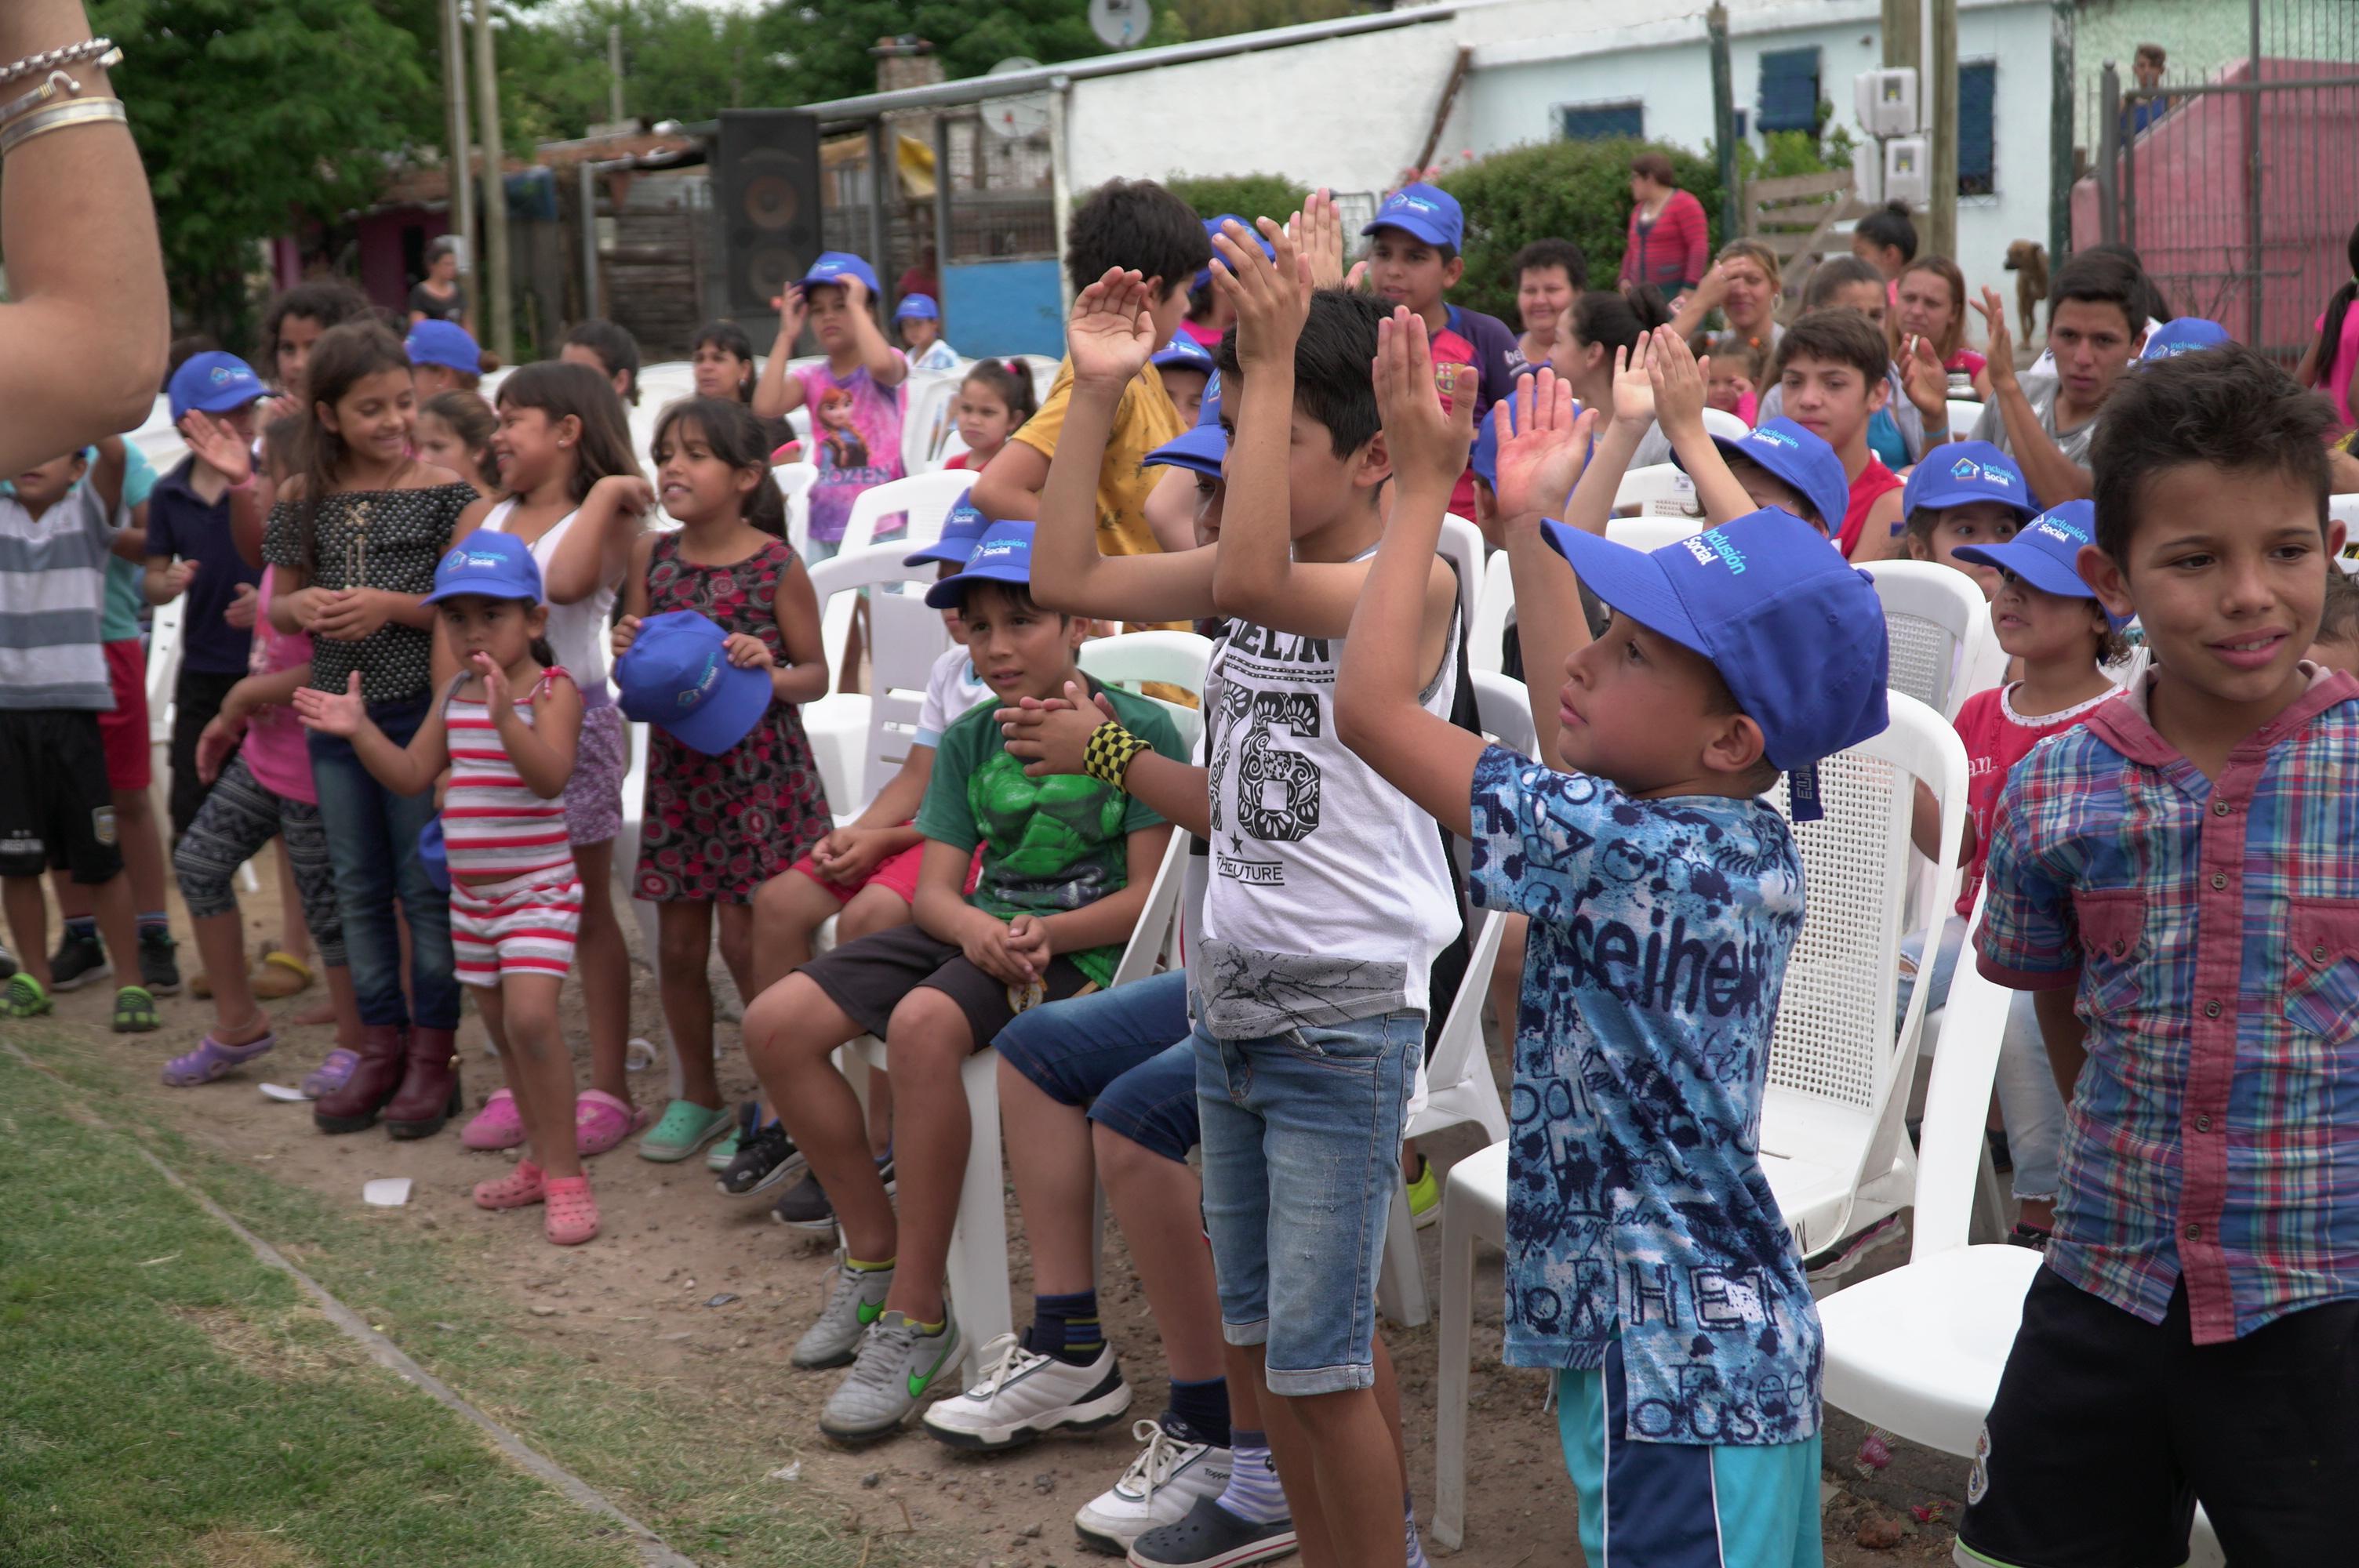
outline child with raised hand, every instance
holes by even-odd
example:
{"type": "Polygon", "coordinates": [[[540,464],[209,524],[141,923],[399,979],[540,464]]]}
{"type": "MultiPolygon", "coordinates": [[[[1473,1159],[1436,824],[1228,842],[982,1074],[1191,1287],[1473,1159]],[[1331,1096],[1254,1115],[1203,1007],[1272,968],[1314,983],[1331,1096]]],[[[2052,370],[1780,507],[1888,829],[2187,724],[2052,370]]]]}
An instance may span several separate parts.
{"type": "MultiPolygon", "coordinates": [[[[592,1079],[577,1108],[581,1152],[603,1154],[643,1125],[646,1118],[633,1104],[625,1074],[629,1016],[629,959],[614,902],[614,849],[623,825],[623,784],[628,762],[625,724],[608,687],[605,647],[616,594],[654,498],[632,455],[626,416],[608,377],[586,366],[552,361],[520,367],[498,389],[498,426],[489,443],[506,492],[483,521],[485,530],[512,535],[528,548],[543,585],[549,642],[580,693],[582,711],[579,742],[564,797],[567,834],[584,893],[579,937],[592,1079]]],[[[525,1130],[512,1104],[495,1098],[462,1136],[470,1148],[505,1148],[523,1140],[525,1130]]]]}
{"type": "Polygon", "coordinates": [[[1419,671],[1392,628],[1414,614],[1468,427],[1440,408],[1419,321],[1397,318],[1386,331],[1378,380],[1400,492],[1347,645],[1336,703],[1345,742],[1448,827],[1472,834],[1477,902],[1531,917],[1516,1047],[1516,1104],[1561,1108],[1517,1123],[1509,1157],[1506,1359],[1553,1369],[1584,1555],[1634,1561],[1819,1564],[1821,1336],[1801,1264],[1758,1162],[1757,1130],[1780,980],[1802,924],[1803,883],[1792,827],[1761,795],[1782,771],[1799,771],[1884,728],[1886,661],[1882,616],[1870,586],[1794,518],[1766,509],[1647,556],[1541,518],[1582,460],[1568,396],[1557,392],[1500,448],[1499,491],[1509,537],[1548,591],[1522,610],[1527,670],[1565,669],[1541,737],[1564,771],[1464,736],[1423,710],[1419,671]],[[1693,975],[1648,984],[1635,957],[1661,931],[1678,931],[1693,975]],[[1614,614],[1595,643],[1575,612],[1571,564],[1614,614]],[[1741,979],[1705,985],[1706,968],[1741,979]]]}
{"type": "MultiPolygon", "coordinates": [[[[312,637],[310,689],[342,694],[356,676],[370,722],[397,746],[406,745],[430,716],[437,641],[427,602],[442,554],[474,529],[487,505],[459,476],[411,456],[417,401],[402,341],[374,321],[332,327],[311,348],[305,376],[308,410],[291,475],[281,484],[245,474],[272,502],[262,551],[271,568],[273,625],[312,637]]],[[[455,1035],[460,1009],[445,894],[430,878],[418,839],[435,812],[431,795],[401,796],[375,779],[345,738],[315,730],[308,741],[363,1028],[357,1065],[343,1083],[313,1102],[314,1123],[325,1132],[356,1131],[384,1120],[394,1137],[430,1137],[460,1108],[455,1035]],[[410,969],[404,984],[400,922],[407,923],[410,969]]]]}
{"type": "Polygon", "coordinates": [[[685,1159],[728,1130],[731,1118],[713,1070],[713,1000],[706,971],[717,905],[722,955],[743,997],[757,995],[753,957],[753,899],[832,827],[824,789],[797,705],[815,700],[827,690],[816,598],[805,566],[784,539],[784,502],[770,473],[760,424],[743,404],[700,396],[666,409],[651,444],[660,504],[682,527],[637,536],[625,579],[625,612],[611,639],[626,715],[661,720],[673,693],[656,694],[654,708],[636,708],[627,655],[647,618],[690,611],[724,632],[727,662],[769,675],[772,698],[731,743],[710,754],[658,723],[652,733],[636,894],[659,905],[658,975],[663,1011],[679,1063],[681,1092],[638,1145],[641,1157],[667,1163],[685,1159]]]}
{"type": "MultiPolygon", "coordinates": [[[[1778,507],[1826,531],[1825,513],[1840,497],[1841,468],[1831,449],[1806,431],[1783,421],[1737,438],[1714,436],[1702,421],[1710,366],[1697,362],[1684,339],[1666,326],[1636,347],[1643,361],[1631,368],[1645,376],[1655,421],[1673,448],[1673,460],[1692,478],[1707,526],[1721,526],[1762,507],[1778,507]]],[[[1617,378],[1617,424],[1621,385],[1617,378]]]]}
{"type": "MultiPolygon", "coordinates": [[[[1307,1561],[1366,1563],[1403,1551],[1397,1455],[1374,1387],[1374,1282],[1386,1201],[1397,1178],[1402,1115],[1426,1033],[1430,969],[1461,926],[1451,871],[1431,821],[1335,742],[1331,676],[1384,523],[1378,497],[1390,472],[1368,376],[1380,307],[1366,297],[1310,287],[1310,267],[1292,235],[1262,220],[1273,261],[1237,227],[1218,237],[1214,283],[1236,304],[1238,330],[1220,351],[1222,423],[1232,431],[1220,541],[1174,556],[1106,557],[1088,527],[1095,468],[1125,386],[1158,345],[1145,279],[1114,270],[1084,288],[1068,331],[1075,386],[1064,439],[1045,492],[1036,591],[1072,611],[1158,622],[1223,614],[1234,622],[1208,677],[1209,836],[1214,862],[1201,934],[1190,957],[1200,998],[1199,1081],[1236,1087],[1202,1098],[1206,1206],[1229,1341],[1245,1346],[1269,1399],[1263,1411],[1307,1561]],[[1334,1170],[1339,1207],[1272,1206],[1276,1172],[1301,1161],[1334,1170]],[[1357,1086],[1350,1114],[1334,1101],[1335,1070],[1357,1086]],[[1305,1072],[1304,1042],[1341,1068],[1305,1072]]],[[[1454,695],[1455,579],[1430,546],[1423,599],[1389,630],[1419,669],[1430,711],[1447,716],[1454,695]]]]}
{"type": "Polygon", "coordinates": [[[597,1236],[600,1217],[575,1146],[573,1068],[559,1017],[559,994],[573,957],[582,903],[582,886],[563,833],[567,779],[573,771],[582,710],[578,689],[546,642],[548,617],[538,569],[527,545],[512,535],[478,531],[462,539],[438,566],[432,594],[448,645],[463,670],[407,745],[397,745],[370,720],[354,672],[342,696],[309,688],[296,693],[295,708],[308,728],[347,740],[369,771],[397,795],[431,797],[438,777],[450,771],[441,817],[451,881],[450,920],[459,978],[473,988],[526,1135],[526,1154],[507,1176],[477,1184],[473,1201],[490,1210],[546,1204],[545,1235],[555,1245],[579,1245],[597,1236]]]}
{"type": "Polygon", "coordinates": [[[2074,563],[2113,616],[2136,615],[2155,658],[2139,682],[2034,750],[2007,779],[1993,821],[1975,958],[1987,977],[2033,996],[2048,1054],[2069,1102],[2053,1238],[2030,1287],[1966,1486],[1959,1558],[1989,1563],[2182,1563],[2199,1500],[2232,1563],[2325,1563],[2348,1552],[2347,1488],[2321,1480],[2359,1473],[2359,1162],[2354,1162],[2353,854],[2359,833],[2359,683],[2305,659],[2344,528],[2329,515],[2323,402],[2253,350],[2232,345],[2147,364],[2113,391],[2089,455],[2095,481],[2093,537],[2074,563]]]}
{"type": "Polygon", "coordinates": [[[821,561],[838,552],[853,503],[862,492],[903,477],[902,430],[909,362],[880,332],[870,308],[878,286],[868,262],[849,253],[825,252],[778,300],[778,334],[752,395],[753,411],[766,418],[783,418],[797,408],[809,407],[812,423],[807,449],[818,473],[810,492],[809,556],[821,561]],[[807,318],[825,358],[823,362],[793,369],[788,362],[807,318]]]}
{"type": "Polygon", "coordinates": [[[945,469],[982,470],[1038,408],[1038,395],[1030,370],[1018,360],[981,360],[970,368],[961,385],[953,411],[956,427],[965,449],[943,463],[945,469]]]}

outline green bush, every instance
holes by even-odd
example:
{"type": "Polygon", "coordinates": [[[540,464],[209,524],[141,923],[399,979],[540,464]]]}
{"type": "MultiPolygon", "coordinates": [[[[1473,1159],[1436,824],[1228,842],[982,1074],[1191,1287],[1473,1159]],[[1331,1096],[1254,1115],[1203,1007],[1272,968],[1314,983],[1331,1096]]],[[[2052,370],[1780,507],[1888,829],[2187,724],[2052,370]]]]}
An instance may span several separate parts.
{"type": "Polygon", "coordinates": [[[1453,302],[1496,316],[1519,330],[1520,320],[1515,304],[1516,280],[1508,274],[1508,262],[1524,244],[1545,236],[1568,239],[1580,245],[1588,261],[1591,287],[1614,288],[1625,243],[1632,201],[1628,189],[1630,158],[1648,147],[1667,153],[1676,168],[1679,186],[1697,197],[1707,215],[1715,249],[1721,242],[1721,183],[1713,158],[1675,147],[1628,140],[1557,140],[1506,148],[1445,174],[1437,182],[1460,200],[1465,215],[1464,277],[1451,296],[1453,302]]]}
{"type": "Polygon", "coordinates": [[[1256,217],[1268,216],[1281,223],[1306,200],[1310,189],[1277,175],[1253,174],[1229,177],[1175,177],[1163,183],[1192,206],[1201,219],[1234,213],[1250,222],[1256,217]]]}

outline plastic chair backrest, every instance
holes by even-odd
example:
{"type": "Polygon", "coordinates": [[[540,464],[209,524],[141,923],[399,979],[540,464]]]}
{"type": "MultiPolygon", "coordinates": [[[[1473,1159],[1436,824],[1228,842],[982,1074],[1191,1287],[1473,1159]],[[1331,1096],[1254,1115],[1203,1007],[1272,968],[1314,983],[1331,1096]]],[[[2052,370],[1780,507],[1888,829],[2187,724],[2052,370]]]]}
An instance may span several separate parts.
{"type": "Polygon", "coordinates": [[[973,483],[973,476],[961,470],[912,475],[863,491],[853,501],[841,545],[846,554],[874,545],[881,521],[896,514],[906,514],[907,528],[890,536],[903,553],[940,538],[946,514],[973,483]]]}
{"type": "Polygon", "coordinates": [[[915,475],[938,470],[945,455],[945,438],[950,432],[959,387],[962,384],[962,373],[913,372],[908,378],[902,431],[902,452],[905,473],[915,475]]]}
{"type": "Polygon", "coordinates": [[[2329,515],[2331,520],[2343,522],[2346,529],[2346,543],[2336,557],[2337,562],[2347,574],[2359,575],[2359,493],[2342,493],[2330,496],[2329,515]]]}
{"type": "Polygon", "coordinates": [[[1949,430],[1959,439],[1968,439],[1984,411],[1984,405],[1978,401],[1952,399],[1948,401],[1949,430]]]}
{"type": "Polygon", "coordinates": [[[1467,654],[1472,671],[1497,673],[1503,668],[1506,633],[1515,603],[1511,565],[1506,550],[1495,553],[1485,567],[1475,612],[1468,633],[1467,654]]]}
{"type": "Polygon", "coordinates": [[[1978,586],[1963,573],[1934,562],[1885,559],[1867,568],[1885,612],[1890,657],[1888,685],[1952,718],[1963,699],[1965,678],[1985,646],[1995,643],[1988,606],[1978,586]]]}
{"type": "Polygon", "coordinates": [[[817,478],[817,468],[810,463],[799,461],[775,465],[771,471],[786,503],[788,542],[799,555],[806,554],[809,544],[810,493],[817,478]]]}
{"type": "MultiPolygon", "coordinates": [[[[1201,697],[1212,643],[1207,639],[1190,632],[1140,631],[1084,641],[1076,660],[1082,670],[1099,681],[1137,693],[1147,683],[1159,683],[1178,687],[1201,697]]],[[[1192,751],[1202,731],[1201,709],[1149,697],[1171,717],[1184,746],[1192,751]]]]}
{"type": "Polygon", "coordinates": [[[1535,760],[1538,760],[1537,734],[1530,714],[1527,685],[1499,672],[1476,669],[1470,672],[1475,693],[1479,719],[1483,730],[1501,745],[1535,760]]]}
{"type": "Polygon", "coordinates": [[[940,611],[925,604],[922,593],[929,579],[914,577],[897,588],[875,588],[868,597],[872,622],[867,687],[871,697],[864,780],[873,789],[881,787],[906,762],[934,667],[953,643],[940,611]]]}
{"type": "Polygon", "coordinates": [[[1110,986],[1121,986],[1181,963],[1180,942],[1182,896],[1190,835],[1175,827],[1131,935],[1111,978],[1110,986]]]}
{"type": "Polygon", "coordinates": [[[1437,552],[1455,565],[1460,601],[1460,624],[1462,631],[1471,630],[1478,609],[1485,558],[1485,544],[1478,525],[1464,518],[1451,514],[1444,518],[1437,552]]]}
{"type": "MultiPolygon", "coordinates": [[[[901,561],[909,547],[898,539],[856,551],[847,551],[808,568],[821,611],[823,652],[832,681],[841,669],[858,589],[896,589],[906,586],[914,590],[903,596],[919,600],[915,608],[932,619],[932,632],[927,634],[913,610],[904,623],[899,605],[888,611],[897,628],[907,631],[907,640],[919,645],[909,651],[912,658],[922,655],[928,664],[948,645],[948,635],[938,612],[922,605],[922,592],[935,581],[932,566],[905,567],[901,561]]],[[[881,622],[869,652],[873,662],[887,642],[881,622]]],[[[883,656],[897,659],[903,650],[886,650],[883,656]]],[[[919,674],[916,685],[921,693],[926,678],[919,674]]]]}
{"type": "Polygon", "coordinates": [[[1504,916],[1494,911],[1478,911],[1467,966],[1435,1042],[1434,1054],[1426,1065],[1429,1098],[1426,1108],[1411,1120],[1406,1136],[1418,1136],[1470,1119],[1484,1127],[1486,1140],[1506,1135],[1509,1125],[1485,1052],[1481,1019],[1487,999],[1504,931],[1504,916]]]}
{"type": "Polygon", "coordinates": [[[1701,519],[1682,516],[1642,516],[1632,518],[1614,518],[1607,521],[1605,538],[1641,551],[1649,552],[1701,532],[1704,524],[1701,519]]]}
{"type": "MultiPolygon", "coordinates": [[[[1967,1246],[1993,1082],[2013,994],[1982,975],[1971,953],[1962,954],[1944,1001],[1939,1049],[1935,1052],[1920,1128],[1911,1231],[1911,1260],[1967,1246]]],[[[1979,929],[1986,891],[1977,901],[1968,929],[1979,929]]]]}
{"type": "Polygon", "coordinates": [[[1618,508],[1638,507],[1645,515],[1678,514],[1697,503],[1692,480],[1676,465],[1667,462],[1626,470],[1615,492],[1614,506],[1618,508]]]}
{"type": "Polygon", "coordinates": [[[145,676],[151,744],[168,744],[172,723],[172,704],[181,659],[186,600],[184,595],[153,610],[146,657],[145,676]]]}
{"type": "Polygon", "coordinates": [[[1750,428],[1741,416],[1734,413],[1707,406],[1702,412],[1702,422],[1708,434],[1719,438],[1741,441],[1749,432],[1750,428]]]}
{"type": "MultiPolygon", "coordinates": [[[[1887,1171],[1896,1157],[1906,1097],[1900,1064],[1913,1063],[1930,988],[1917,987],[1897,1031],[1894,1026],[1899,943],[1907,920],[1915,780],[1930,787],[1940,810],[1940,856],[1926,874],[1930,906],[1947,909],[1955,903],[1958,852],[1965,816],[1966,757],[1954,728],[1935,709],[1898,691],[1888,692],[1890,723],[1883,732],[1817,764],[1822,819],[1794,825],[1808,892],[1804,920],[1784,978],[1767,1071],[1771,1091],[1821,1099],[1880,1119],[1860,1153],[1859,1173],[1887,1171]]],[[[1771,799],[1786,811],[1786,781],[1780,777],[1771,799]]]]}

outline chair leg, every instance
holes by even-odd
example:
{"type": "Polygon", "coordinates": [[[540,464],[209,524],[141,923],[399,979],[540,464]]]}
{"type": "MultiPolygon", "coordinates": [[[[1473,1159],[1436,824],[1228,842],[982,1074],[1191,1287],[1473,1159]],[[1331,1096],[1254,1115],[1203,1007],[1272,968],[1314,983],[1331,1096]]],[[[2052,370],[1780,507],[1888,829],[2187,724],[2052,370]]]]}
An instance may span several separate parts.
{"type": "MultiPolygon", "coordinates": [[[[632,897],[630,906],[636,917],[641,940],[641,949],[651,971],[657,968],[660,943],[658,905],[651,902],[632,897]]],[[[669,1077],[668,1096],[676,1100],[683,1097],[684,1080],[679,1054],[669,1026],[666,1022],[661,1028],[669,1077]]]]}
{"type": "Polygon", "coordinates": [[[2004,1242],[2009,1232],[2006,1204],[2008,1195],[1998,1177],[1988,1144],[1984,1139],[1978,1163],[1973,1210],[1970,1218],[1970,1243],[1991,1244],[2004,1242]]]}
{"type": "Polygon", "coordinates": [[[1417,1326],[1428,1321],[1430,1311],[1418,1249],[1413,1218],[1408,1208],[1406,1186],[1396,1182],[1378,1274],[1378,1307],[1384,1314],[1400,1326],[1417,1326]]]}
{"type": "Polygon", "coordinates": [[[1474,1235],[1464,1213],[1450,1202],[1446,1192],[1440,1227],[1440,1272],[1438,1333],[1437,1425],[1435,1444],[1436,1494],[1431,1530],[1437,1543],[1453,1549],[1462,1546],[1465,1504],[1466,1446],[1471,1372],[1471,1321],[1474,1235]]]}
{"type": "Polygon", "coordinates": [[[983,1348],[991,1339],[1012,1329],[1007,1237],[995,1054],[987,1050],[973,1054],[961,1069],[973,1130],[945,1277],[963,1339],[964,1375],[969,1384],[981,1379],[983,1348]]]}

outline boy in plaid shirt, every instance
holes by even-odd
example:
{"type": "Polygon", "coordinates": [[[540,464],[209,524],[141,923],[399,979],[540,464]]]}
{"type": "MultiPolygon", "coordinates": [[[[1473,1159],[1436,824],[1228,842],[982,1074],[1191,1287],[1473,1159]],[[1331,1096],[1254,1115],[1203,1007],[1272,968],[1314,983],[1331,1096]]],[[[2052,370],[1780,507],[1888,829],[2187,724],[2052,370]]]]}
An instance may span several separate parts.
{"type": "Polygon", "coordinates": [[[2035,1282],[1973,1464],[1956,1555],[1961,1563],[2067,1568],[2184,1563],[2199,1498],[2233,1563],[2307,1563],[2351,1560],[2344,1480],[2359,1473],[2359,681],[2306,661],[2343,529],[2328,518],[2327,408],[2258,354],[2232,345],[2158,362],[2123,380],[2093,445],[2095,535],[2079,567],[2111,612],[2138,614],[2157,658],[2142,683],[2037,749],[2017,768],[1998,807],[1978,950],[1984,975],[2034,997],[2069,1114],[2054,1240],[2035,1282]]]}

